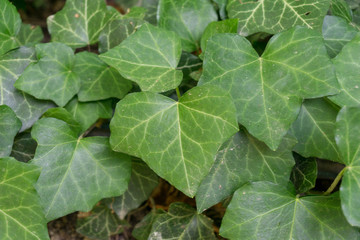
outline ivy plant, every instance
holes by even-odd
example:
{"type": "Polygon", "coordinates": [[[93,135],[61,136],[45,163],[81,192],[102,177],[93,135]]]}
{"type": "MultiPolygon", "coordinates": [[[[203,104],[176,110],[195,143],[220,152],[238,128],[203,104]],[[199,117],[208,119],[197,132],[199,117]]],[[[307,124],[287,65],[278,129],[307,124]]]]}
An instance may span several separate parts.
{"type": "Polygon", "coordinates": [[[136,239],[312,239],[360,239],[360,1],[356,0],[213,0],[149,0],[115,1],[116,7],[110,6],[103,0],[67,0],[63,8],[46,19],[50,39],[45,39],[41,28],[23,23],[15,6],[8,0],[0,0],[0,239],[50,240],[46,223],[75,212],[80,212],[76,228],[79,233],[91,239],[107,239],[111,236],[129,232],[136,239]],[[324,190],[319,187],[319,160],[341,166],[324,190]],[[153,196],[166,184],[183,196],[162,204],[153,196]],[[134,222],[130,215],[142,210],[141,218],[134,222]]]}

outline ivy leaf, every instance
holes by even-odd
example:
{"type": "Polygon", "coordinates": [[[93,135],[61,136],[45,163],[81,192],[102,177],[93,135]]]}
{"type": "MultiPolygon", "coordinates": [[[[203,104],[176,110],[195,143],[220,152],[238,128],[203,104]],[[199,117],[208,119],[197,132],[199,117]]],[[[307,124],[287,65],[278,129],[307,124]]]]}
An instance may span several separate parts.
{"type": "Polygon", "coordinates": [[[297,145],[294,147],[294,151],[305,157],[316,157],[330,160],[338,162],[341,162],[341,157],[335,142],[335,131],[334,133],[336,118],[338,113],[337,109],[324,99],[314,99],[312,100],[306,100],[302,106],[298,118],[293,124],[291,128],[292,133],[294,134],[298,141],[297,145]]]}
{"type": "Polygon", "coordinates": [[[0,192],[3,193],[0,199],[0,220],[1,224],[0,239],[24,239],[28,240],[49,239],[45,217],[44,217],[39,198],[33,186],[35,183],[41,171],[35,166],[19,162],[12,158],[0,158],[0,167],[1,171],[0,178],[0,192]]]}
{"type": "Polygon", "coordinates": [[[227,18],[227,14],[226,9],[227,1],[229,0],[214,0],[214,2],[218,5],[220,18],[223,20],[227,18]]]}
{"type": "Polygon", "coordinates": [[[334,64],[336,71],[336,75],[339,82],[341,91],[340,94],[330,97],[330,100],[334,102],[340,106],[356,106],[360,104],[360,82],[359,84],[360,76],[360,66],[358,63],[360,59],[360,32],[353,39],[353,40],[346,45],[334,60],[334,64]]]}
{"type": "Polygon", "coordinates": [[[82,52],[77,54],[76,55],[76,62],[74,67],[74,71],[79,77],[81,84],[80,90],[78,96],[79,101],[93,101],[107,99],[113,97],[118,98],[122,98],[129,92],[132,87],[132,83],[128,80],[123,78],[116,69],[113,68],[104,63],[96,54],[88,52],[82,52]]]}
{"type": "Polygon", "coordinates": [[[122,152],[141,158],[161,177],[165,179],[188,196],[193,197],[203,177],[207,175],[213,163],[215,154],[222,143],[235,133],[238,129],[235,113],[235,108],[227,94],[222,90],[212,86],[203,86],[193,88],[180,98],[179,102],[158,94],[147,92],[129,94],[118,103],[114,116],[110,124],[111,133],[110,142],[114,150],[122,152]]]}
{"type": "Polygon", "coordinates": [[[65,107],[66,110],[71,113],[72,117],[80,124],[81,128],[81,132],[85,132],[90,127],[100,118],[104,119],[108,119],[113,116],[112,101],[111,99],[109,100],[90,102],[79,102],[77,98],[73,98],[65,107]]]}
{"type": "Polygon", "coordinates": [[[297,193],[304,193],[315,187],[315,185],[317,177],[317,162],[315,158],[303,158],[301,155],[294,153],[294,158],[296,162],[296,164],[293,169],[291,175],[291,180],[293,183],[295,187],[297,193]]]}
{"type": "Polygon", "coordinates": [[[137,83],[143,91],[164,92],[176,88],[180,83],[182,79],[182,75],[181,71],[175,70],[180,59],[181,53],[181,45],[180,41],[173,32],[158,28],[147,23],[144,23],[138,31],[127,38],[118,46],[101,55],[100,58],[105,62],[119,71],[122,76],[137,83]]]}
{"type": "Polygon", "coordinates": [[[75,0],[67,0],[63,9],[55,14],[48,17],[47,21],[48,29],[52,37],[52,41],[61,42],[73,48],[77,48],[93,44],[97,42],[101,31],[107,22],[111,18],[111,14],[108,13],[105,1],[101,0],[85,0],[81,1],[75,0]]]}
{"type": "Polygon", "coordinates": [[[78,135],[79,135],[81,131],[81,127],[79,123],[79,122],[76,121],[73,116],[70,112],[63,108],[57,107],[59,108],[52,108],[46,111],[43,115],[43,117],[51,118],[55,118],[63,121],[67,123],[72,130],[73,131],[78,133],[78,135]]]}
{"type": "Polygon", "coordinates": [[[80,90],[80,82],[78,76],[72,70],[74,64],[75,58],[73,51],[70,47],[60,43],[46,43],[44,44],[39,44],[35,47],[38,60],[37,62],[32,64],[26,68],[24,72],[15,83],[14,86],[18,89],[28,93],[39,99],[48,99],[53,101],[58,105],[62,107],[80,90]]]}
{"type": "Polygon", "coordinates": [[[216,239],[213,232],[212,224],[212,220],[203,215],[196,213],[195,209],[186,204],[182,203],[172,203],[167,214],[162,214],[158,216],[153,224],[150,235],[148,239],[177,239],[181,240],[190,239],[216,239]]]}
{"type": "Polygon", "coordinates": [[[342,50],[343,46],[352,40],[359,31],[354,27],[348,23],[342,18],[334,16],[325,16],[322,31],[328,53],[332,58],[336,56],[342,50]]]}
{"type": "Polygon", "coordinates": [[[161,28],[164,28],[175,32],[181,39],[182,46],[184,51],[192,52],[198,50],[200,47],[200,40],[203,33],[208,24],[214,21],[219,20],[212,4],[209,0],[199,0],[195,1],[179,0],[160,0],[159,4],[158,15],[158,23],[161,28]]]}
{"type": "Polygon", "coordinates": [[[0,105],[0,157],[5,157],[10,155],[14,139],[14,138],[19,131],[21,127],[21,123],[20,121],[16,116],[16,115],[11,108],[6,105],[0,105]]]}
{"type": "Polygon", "coordinates": [[[215,158],[215,162],[210,172],[202,182],[196,194],[196,200],[198,212],[202,212],[208,208],[218,203],[235,192],[242,185],[249,181],[269,181],[280,184],[287,184],[294,162],[291,150],[297,141],[289,136],[284,138],[282,143],[276,151],[272,151],[263,143],[257,140],[246,132],[240,131],[221,146],[215,158]]]}
{"type": "Polygon", "coordinates": [[[123,230],[123,226],[127,223],[124,221],[122,221],[106,206],[102,204],[100,206],[96,206],[91,210],[91,215],[85,218],[81,218],[77,220],[76,229],[77,232],[86,236],[93,239],[97,239],[108,240],[110,236],[121,233],[123,230]]]}
{"type": "Polygon", "coordinates": [[[0,56],[0,105],[7,105],[11,107],[21,121],[22,125],[21,131],[30,128],[33,124],[48,108],[53,107],[52,103],[45,101],[41,101],[36,99],[29,95],[14,88],[14,84],[16,79],[22,74],[24,70],[28,65],[34,61],[34,50],[30,48],[21,47],[4,55],[0,56]]]}
{"type": "Polygon", "coordinates": [[[0,18],[2,19],[0,22],[0,55],[4,54],[10,50],[15,48],[19,46],[15,39],[15,38],[19,31],[21,26],[21,19],[19,14],[15,6],[7,0],[2,0],[0,3],[0,18]]]}
{"type": "Polygon", "coordinates": [[[271,149],[275,150],[297,116],[300,109],[302,98],[314,98],[338,93],[338,85],[332,64],[328,56],[320,34],[312,30],[302,27],[296,27],[276,35],[271,39],[261,57],[256,52],[244,37],[234,34],[218,34],[208,40],[204,63],[204,69],[199,84],[209,83],[223,88],[230,93],[237,108],[238,121],[247,128],[250,133],[260,140],[265,142],[271,149]]]}
{"type": "Polygon", "coordinates": [[[40,26],[35,26],[28,24],[21,24],[21,27],[19,32],[16,38],[19,45],[24,46],[31,46],[29,47],[35,46],[35,44],[39,43],[43,40],[44,36],[40,26]]]}
{"type": "Polygon", "coordinates": [[[121,8],[126,9],[127,13],[125,16],[129,14],[134,8],[135,7],[141,7],[146,9],[145,20],[152,24],[156,25],[157,21],[156,16],[158,5],[159,0],[116,0],[117,3],[121,8]]]}
{"type": "Polygon", "coordinates": [[[297,25],[304,26],[310,29],[321,29],[323,19],[327,12],[330,6],[330,0],[305,0],[301,1],[295,0],[264,0],[260,1],[248,0],[228,0],[227,10],[228,12],[229,18],[239,18],[239,31],[240,35],[247,36],[257,32],[264,32],[274,34],[288,29],[297,25]]]}
{"type": "Polygon", "coordinates": [[[358,210],[360,206],[360,188],[359,184],[360,172],[360,144],[359,146],[360,138],[360,107],[344,107],[339,113],[337,118],[335,139],[341,153],[344,162],[346,166],[340,189],[340,193],[342,209],[349,223],[354,226],[360,226],[360,214],[358,210]]]}
{"type": "Polygon", "coordinates": [[[22,162],[26,162],[30,161],[34,157],[37,145],[36,140],[32,139],[31,135],[29,131],[27,131],[17,135],[14,140],[12,151],[10,155],[11,156],[15,158],[17,160],[22,162]]]}
{"type": "Polygon", "coordinates": [[[158,177],[144,162],[139,159],[132,159],[132,174],[128,186],[128,188],[123,195],[104,201],[110,208],[114,210],[120,219],[124,219],[128,212],[139,207],[150,195],[154,189],[158,184],[158,177]]]}
{"type": "Polygon", "coordinates": [[[40,196],[47,220],[52,220],[76,211],[90,211],[94,204],[103,198],[120,195],[127,189],[127,185],[130,178],[131,166],[130,158],[126,155],[111,151],[107,138],[100,137],[78,138],[77,133],[72,130],[66,123],[60,120],[52,118],[47,118],[39,120],[33,127],[31,134],[38,144],[35,155],[32,163],[42,168],[40,176],[35,187],[40,196]]]}
{"type": "Polygon", "coordinates": [[[223,219],[220,231],[220,235],[226,238],[233,239],[321,239],[359,239],[359,233],[357,229],[350,226],[347,222],[341,210],[339,198],[337,194],[330,196],[310,196],[298,198],[293,187],[287,190],[285,187],[268,182],[256,182],[244,186],[236,191],[223,219]]]}
{"type": "Polygon", "coordinates": [[[148,214],[137,224],[135,226],[132,232],[132,236],[136,238],[138,240],[148,240],[149,235],[150,235],[153,224],[156,220],[161,214],[165,214],[167,213],[163,210],[161,209],[157,209],[152,211],[148,214]]]}
{"type": "Polygon", "coordinates": [[[181,70],[183,73],[183,79],[186,80],[191,79],[190,74],[199,70],[200,69],[201,69],[203,63],[202,62],[200,58],[190,53],[186,52],[182,52],[182,54],[179,63],[177,67],[177,70],[181,70]]]}
{"type": "Polygon", "coordinates": [[[340,17],[344,19],[348,22],[352,22],[352,11],[349,6],[345,0],[331,0],[331,11],[332,15],[340,17]]]}

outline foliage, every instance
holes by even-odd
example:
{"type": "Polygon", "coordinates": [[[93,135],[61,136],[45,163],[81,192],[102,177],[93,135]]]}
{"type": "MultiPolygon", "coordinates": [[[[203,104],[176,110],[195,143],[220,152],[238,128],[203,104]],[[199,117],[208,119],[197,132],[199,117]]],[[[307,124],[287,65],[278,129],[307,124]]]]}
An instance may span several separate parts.
{"type": "Polygon", "coordinates": [[[48,18],[47,25],[52,40],[43,42],[42,28],[22,23],[18,10],[7,0],[0,0],[0,190],[0,239],[50,239],[45,223],[80,210],[77,226],[78,232],[92,239],[107,239],[111,236],[131,231],[135,239],[215,239],[221,237],[234,239],[360,239],[360,56],[360,2],[356,0],[241,0],[148,0],[116,1],[116,7],[107,6],[104,0],[67,0],[64,8],[48,18]],[[343,167],[326,191],[319,191],[317,184],[318,174],[317,158],[340,163],[343,167]],[[181,196],[164,203],[154,197],[165,183],[181,196]],[[132,216],[139,211],[142,218],[134,222],[132,216]]]}

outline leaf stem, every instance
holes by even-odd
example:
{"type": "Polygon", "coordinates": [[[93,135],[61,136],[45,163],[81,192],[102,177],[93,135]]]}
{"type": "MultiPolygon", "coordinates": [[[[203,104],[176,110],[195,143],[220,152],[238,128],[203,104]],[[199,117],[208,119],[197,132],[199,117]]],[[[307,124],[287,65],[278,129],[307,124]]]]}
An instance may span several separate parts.
{"type": "Polygon", "coordinates": [[[336,177],[332,184],[331,185],[323,195],[328,195],[332,193],[332,192],[338,184],[342,177],[344,173],[347,168],[348,167],[344,167],[336,177]]]}
{"type": "Polygon", "coordinates": [[[179,88],[177,86],[176,91],[176,92],[178,100],[180,100],[181,96],[179,88]]]}

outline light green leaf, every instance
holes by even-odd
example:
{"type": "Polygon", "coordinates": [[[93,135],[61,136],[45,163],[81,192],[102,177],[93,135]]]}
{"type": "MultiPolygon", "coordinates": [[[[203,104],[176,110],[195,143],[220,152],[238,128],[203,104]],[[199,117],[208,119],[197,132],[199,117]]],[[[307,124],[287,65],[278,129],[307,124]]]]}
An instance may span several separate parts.
{"type": "Polygon", "coordinates": [[[251,134],[268,145],[271,149],[275,150],[297,116],[300,109],[302,98],[314,98],[338,93],[338,85],[332,64],[329,58],[320,33],[303,27],[296,27],[272,37],[261,57],[257,53],[245,38],[236,34],[218,34],[208,40],[204,62],[203,73],[199,85],[208,83],[221,87],[230,93],[237,108],[238,121],[247,128],[251,134]]]}
{"type": "Polygon", "coordinates": [[[304,26],[310,29],[321,29],[323,19],[329,8],[330,4],[330,0],[305,0],[301,1],[295,0],[263,0],[259,1],[249,0],[228,0],[227,10],[228,12],[229,18],[239,18],[239,31],[240,35],[247,36],[257,32],[264,32],[274,34],[288,29],[297,25],[304,26]]]}
{"type": "Polygon", "coordinates": [[[0,158],[5,157],[10,155],[13,144],[14,138],[19,131],[21,127],[21,123],[20,121],[16,116],[16,115],[11,108],[6,105],[0,105],[0,158]]]}
{"type": "Polygon", "coordinates": [[[169,30],[173,31],[181,38],[182,46],[184,51],[192,52],[198,50],[200,47],[200,40],[203,33],[208,24],[214,21],[219,20],[212,4],[209,0],[199,0],[195,1],[181,0],[160,0],[159,4],[158,15],[158,23],[160,27],[169,30]]]}
{"type": "Polygon", "coordinates": [[[337,95],[330,97],[330,100],[334,102],[340,106],[356,106],[360,104],[360,65],[358,64],[360,60],[360,32],[353,39],[353,40],[346,45],[334,60],[334,64],[336,71],[337,78],[340,85],[341,92],[337,95]]]}
{"type": "Polygon", "coordinates": [[[298,194],[304,193],[315,187],[317,176],[317,162],[315,158],[303,158],[301,155],[294,153],[294,157],[296,162],[296,164],[293,169],[291,175],[291,180],[293,183],[298,194]]]}
{"type": "Polygon", "coordinates": [[[27,131],[17,135],[14,140],[12,151],[10,156],[14,157],[17,160],[23,162],[27,162],[33,159],[37,145],[36,140],[32,139],[31,135],[29,131],[27,131]]]}
{"type": "Polygon", "coordinates": [[[305,157],[315,157],[334,161],[341,162],[341,157],[335,142],[335,127],[336,117],[338,113],[337,109],[324,99],[315,99],[313,100],[306,100],[302,106],[298,117],[291,127],[292,132],[298,141],[297,145],[294,147],[294,151],[305,157]]]}
{"type": "Polygon", "coordinates": [[[110,142],[114,150],[126,153],[141,158],[161,177],[165,179],[188,196],[193,197],[201,181],[208,173],[214,161],[214,157],[220,145],[238,130],[235,113],[235,108],[227,94],[222,90],[212,86],[203,86],[193,88],[180,98],[179,102],[158,94],[147,92],[129,94],[122,100],[117,105],[114,117],[110,124],[111,133],[110,142]]]}
{"type": "Polygon", "coordinates": [[[20,29],[21,25],[21,19],[19,14],[15,6],[7,0],[2,0],[0,3],[0,55],[4,54],[10,50],[15,48],[19,46],[15,39],[20,29]]]}
{"type": "Polygon", "coordinates": [[[14,86],[18,89],[23,91],[39,99],[46,99],[54,101],[58,105],[62,107],[80,90],[80,82],[78,76],[74,73],[72,69],[75,61],[75,57],[72,49],[64,44],[58,43],[46,43],[44,44],[38,44],[35,48],[38,61],[26,68],[24,72],[15,83],[14,86]]]}
{"type": "Polygon", "coordinates": [[[53,104],[47,101],[41,101],[36,99],[29,95],[14,88],[14,84],[16,79],[21,75],[26,67],[35,60],[35,53],[33,49],[29,48],[22,47],[4,55],[0,56],[0,105],[7,105],[11,107],[21,121],[22,125],[21,131],[30,128],[33,124],[48,108],[53,107],[53,104]]]}
{"type": "Polygon", "coordinates": [[[77,98],[73,98],[65,107],[65,109],[70,112],[73,117],[76,121],[80,123],[81,128],[81,132],[85,131],[95,123],[99,118],[108,119],[113,116],[112,101],[111,99],[102,101],[90,102],[79,102],[77,98]]]}
{"type": "Polygon", "coordinates": [[[160,92],[164,92],[175,88],[181,83],[182,77],[182,71],[176,70],[181,54],[181,45],[180,41],[173,32],[158,28],[151,25],[152,24],[144,23],[138,31],[127,38],[118,46],[99,56],[103,61],[117,69],[122,76],[137,83],[143,91],[160,92]]]}
{"type": "Polygon", "coordinates": [[[36,185],[36,189],[41,199],[45,212],[45,216],[49,221],[76,211],[90,211],[94,204],[103,198],[121,195],[127,189],[127,185],[130,178],[131,166],[130,158],[126,155],[120,153],[116,153],[111,150],[107,138],[100,137],[78,138],[77,133],[73,131],[66,123],[60,120],[52,118],[47,118],[39,120],[33,127],[31,134],[38,144],[35,155],[32,163],[42,168],[41,173],[36,185]]]}
{"type": "Polygon", "coordinates": [[[110,19],[112,15],[107,9],[106,4],[104,0],[67,0],[63,9],[55,14],[48,17],[47,21],[48,29],[52,37],[52,41],[65,43],[67,45],[73,48],[77,48],[96,43],[98,40],[100,33],[110,19]]]}
{"type": "Polygon", "coordinates": [[[154,189],[158,184],[158,177],[144,162],[139,159],[132,159],[132,173],[131,178],[128,185],[128,188],[124,194],[118,197],[110,199],[106,199],[105,203],[112,209],[113,209],[120,219],[124,219],[128,212],[139,207],[150,195],[154,189]]]}
{"type": "Polygon", "coordinates": [[[196,213],[195,209],[184,203],[172,203],[167,214],[162,214],[158,216],[153,224],[150,235],[148,239],[164,239],[162,240],[171,239],[185,240],[190,239],[208,239],[206,240],[216,239],[214,233],[213,234],[212,220],[203,215],[196,213]]]}
{"type": "Polygon", "coordinates": [[[226,238],[247,240],[248,239],[292,239],[296,240],[315,239],[319,240],[340,239],[360,239],[359,231],[348,224],[340,208],[340,201],[338,195],[328,196],[310,196],[298,198],[293,188],[287,189],[282,186],[267,182],[256,182],[244,186],[236,191],[223,219],[220,231],[220,235],[226,238]]]}
{"type": "Polygon", "coordinates": [[[336,126],[336,134],[335,138],[343,159],[343,161],[346,165],[345,171],[340,188],[340,193],[342,209],[349,223],[354,226],[360,226],[360,213],[358,210],[360,206],[360,186],[359,182],[360,176],[360,144],[359,146],[360,138],[360,107],[344,107],[338,114],[336,126]]]}
{"type": "Polygon", "coordinates": [[[76,121],[73,116],[70,112],[63,108],[58,107],[56,108],[52,108],[46,111],[43,115],[43,117],[54,118],[61,120],[67,123],[72,130],[73,131],[78,133],[79,135],[81,131],[81,127],[79,123],[79,122],[76,121]]]}
{"type": "Polygon", "coordinates": [[[182,54],[179,63],[177,67],[177,70],[181,70],[183,73],[183,79],[186,80],[191,79],[190,74],[194,72],[199,70],[202,66],[203,63],[202,62],[200,58],[190,53],[186,52],[182,52],[182,54]]]}
{"type": "Polygon", "coordinates": [[[296,140],[288,136],[284,138],[282,143],[276,151],[272,151],[263,143],[257,140],[246,132],[241,131],[225,142],[219,150],[215,158],[215,162],[210,172],[202,182],[196,194],[196,200],[198,212],[201,212],[223,200],[235,192],[242,185],[249,181],[269,181],[284,185],[288,182],[292,168],[295,163],[291,152],[296,140]]]}
{"type": "Polygon", "coordinates": [[[73,70],[79,77],[81,85],[80,90],[78,96],[79,101],[93,101],[107,99],[112,97],[117,98],[122,98],[129,92],[132,87],[132,83],[128,80],[123,78],[116,69],[109,66],[100,59],[96,54],[88,52],[83,52],[76,54],[76,62],[73,70]]]}
{"type": "Polygon", "coordinates": [[[22,24],[19,32],[17,36],[16,37],[18,44],[22,46],[26,45],[27,46],[35,46],[35,44],[39,43],[43,40],[44,36],[40,26],[35,26],[28,24],[22,24]]]}
{"type": "Polygon", "coordinates": [[[330,7],[332,15],[340,17],[344,19],[348,22],[352,22],[352,11],[349,6],[345,0],[331,0],[331,7],[330,7]]]}
{"type": "Polygon", "coordinates": [[[345,45],[353,39],[358,32],[358,30],[354,27],[348,23],[342,18],[334,16],[325,16],[322,31],[328,53],[332,58],[336,56],[342,49],[344,45],[345,45]]]}
{"type": "Polygon", "coordinates": [[[35,166],[19,162],[12,158],[0,158],[0,192],[2,193],[0,199],[0,238],[5,240],[10,239],[39,240],[47,240],[49,237],[47,230],[46,220],[43,213],[39,198],[33,186],[35,183],[41,171],[35,166]]]}
{"type": "Polygon", "coordinates": [[[163,210],[161,209],[157,209],[152,211],[148,214],[137,224],[135,226],[132,232],[132,236],[136,238],[138,240],[148,240],[149,235],[150,235],[153,224],[156,220],[161,214],[165,214],[167,213],[163,210]]]}
{"type": "Polygon", "coordinates": [[[90,238],[95,239],[108,240],[110,236],[121,233],[123,230],[123,226],[121,226],[126,224],[126,221],[122,221],[106,206],[102,204],[100,206],[96,206],[91,210],[91,215],[85,218],[81,218],[77,220],[76,227],[76,231],[81,234],[90,238]]]}

